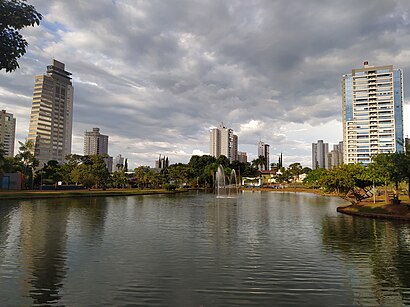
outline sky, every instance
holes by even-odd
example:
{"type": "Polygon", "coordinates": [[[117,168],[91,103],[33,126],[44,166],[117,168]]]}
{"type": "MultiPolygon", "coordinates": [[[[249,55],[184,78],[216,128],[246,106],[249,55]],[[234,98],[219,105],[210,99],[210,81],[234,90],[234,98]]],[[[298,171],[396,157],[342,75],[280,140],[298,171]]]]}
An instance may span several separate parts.
{"type": "Polygon", "coordinates": [[[298,161],[304,166],[311,166],[311,143],[321,139],[331,146],[342,140],[342,115],[341,76],[363,66],[365,60],[371,65],[390,65],[403,69],[405,93],[404,119],[405,135],[410,134],[409,72],[410,68],[410,1],[406,0],[309,0],[157,0],[104,0],[94,1],[72,0],[28,0],[44,16],[40,26],[25,28],[21,32],[29,44],[26,55],[19,60],[20,68],[11,74],[0,70],[0,108],[12,113],[17,118],[16,141],[24,141],[27,137],[35,75],[44,75],[53,58],[65,63],[67,71],[71,72],[74,89],[73,141],[72,153],[83,154],[84,132],[98,126],[101,133],[109,136],[109,155],[114,156],[120,154],[128,159],[130,168],[142,165],[153,166],[159,154],[168,156],[171,163],[187,163],[192,155],[209,154],[209,130],[222,124],[233,129],[238,136],[239,150],[248,152],[248,162],[257,157],[257,145],[259,141],[270,144],[271,162],[275,162],[282,151],[285,166],[298,161]]]}

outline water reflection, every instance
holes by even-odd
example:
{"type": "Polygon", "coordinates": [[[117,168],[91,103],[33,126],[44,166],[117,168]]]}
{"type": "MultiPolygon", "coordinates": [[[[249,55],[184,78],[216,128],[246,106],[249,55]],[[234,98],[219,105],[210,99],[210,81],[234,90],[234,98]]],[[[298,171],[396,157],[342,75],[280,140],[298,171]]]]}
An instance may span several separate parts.
{"type": "Polygon", "coordinates": [[[74,306],[97,305],[190,306],[228,306],[232,305],[275,306],[350,306],[354,305],[375,306],[379,305],[394,306],[410,303],[408,297],[410,261],[409,253],[410,227],[404,224],[353,218],[335,213],[340,200],[307,194],[283,193],[243,193],[235,199],[217,199],[211,194],[192,193],[180,195],[159,195],[105,198],[66,199],[17,202],[0,202],[0,294],[4,306],[61,305],[74,306]]]}
{"type": "Polygon", "coordinates": [[[67,255],[66,248],[66,229],[69,212],[68,207],[53,206],[33,205],[29,202],[21,202],[20,244],[21,248],[21,262],[23,267],[26,268],[25,275],[21,280],[21,288],[23,297],[31,296],[33,305],[51,304],[57,302],[61,297],[60,293],[67,268],[65,264],[67,255]]]}
{"type": "Polygon", "coordinates": [[[342,216],[336,219],[323,219],[322,226],[324,246],[329,250],[337,253],[345,263],[353,292],[356,304],[361,305],[375,305],[398,306],[403,303],[410,304],[410,267],[406,264],[410,263],[409,242],[409,229],[407,224],[399,222],[381,221],[373,219],[357,218],[342,216]]]}

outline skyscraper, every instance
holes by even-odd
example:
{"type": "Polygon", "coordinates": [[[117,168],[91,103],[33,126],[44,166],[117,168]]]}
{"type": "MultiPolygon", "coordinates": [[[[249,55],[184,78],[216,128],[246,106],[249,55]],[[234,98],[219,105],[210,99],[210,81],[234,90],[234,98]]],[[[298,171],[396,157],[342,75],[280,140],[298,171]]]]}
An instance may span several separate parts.
{"type": "Polygon", "coordinates": [[[399,69],[394,69],[392,65],[384,66],[369,66],[368,62],[364,62],[364,67],[357,69],[353,69],[351,74],[342,75],[343,124],[344,163],[361,163],[366,165],[371,162],[371,157],[376,154],[380,153],[397,152],[402,152],[404,143],[403,134],[403,82],[402,71],[399,69]]]}
{"type": "Polygon", "coordinates": [[[16,120],[11,113],[7,113],[5,110],[1,110],[3,111],[0,111],[0,145],[2,145],[2,149],[5,151],[5,155],[9,157],[14,157],[15,132],[16,120]]]}
{"type": "Polygon", "coordinates": [[[324,143],[323,140],[318,140],[318,142],[316,143],[312,143],[312,169],[314,170],[320,168],[328,168],[328,143],[324,143]]]}
{"type": "Polygon", "coordinates": [[[259,170],[269,170],[270,168],[269,149],[270,145],[260,141],[258,145],[258,157],[262,156],[263,157],[265,158],[265,165],[261,166],[262,169],[259,170]]]}
{"type": "Polygon", "coordinates": [[[238,137],[233,133],[233,129],[227,128],[222,125],[218,128],[214,128],[210,130],[210,155],[211,155],[217,158],[222,155],[226,156],[230,162],[234,161],[238,159],[238,137]]]}
{"type": "Polygon", "coordinates": [[[109,136],[100,134],[100,129],[94,127],[92,131],[86,131],[84,137],[84,155],[99,155],[108,154],[108,137],[109,136]]]}
{"type": "Polygon", "coordinates": [[[52,65],[47,66],[47,74],[35,76],[35,81],[29,130],[28,139],[34,142],[34,155],[39,161],[41,166],[51,160],[64,161],[66,155],[71,154],[72,128],[73,104],[73,88],[70,75],[70,72],[65,71],[65,64],[55,60],[54,59],[52,65]]]}

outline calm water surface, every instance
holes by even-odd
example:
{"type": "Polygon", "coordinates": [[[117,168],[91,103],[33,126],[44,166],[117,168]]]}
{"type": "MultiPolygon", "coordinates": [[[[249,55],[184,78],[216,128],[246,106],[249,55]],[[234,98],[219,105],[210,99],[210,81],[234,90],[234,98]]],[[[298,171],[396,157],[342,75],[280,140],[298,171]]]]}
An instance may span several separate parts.
{"type": "Polygon", "coordinates": [[[213,194],[195,193],[168,196],[162,195],[98,198],[35,200],[31,201],[0,201],[0,301],[2,306],[60,305],[73,306],[256,306],[410,306],[410,224],[352,217],[336,213],[336,207],[344,202],[340,199],[306,194],[284,193],[257,193],[245,192],[235,199],[215,199],[213,194]]]}

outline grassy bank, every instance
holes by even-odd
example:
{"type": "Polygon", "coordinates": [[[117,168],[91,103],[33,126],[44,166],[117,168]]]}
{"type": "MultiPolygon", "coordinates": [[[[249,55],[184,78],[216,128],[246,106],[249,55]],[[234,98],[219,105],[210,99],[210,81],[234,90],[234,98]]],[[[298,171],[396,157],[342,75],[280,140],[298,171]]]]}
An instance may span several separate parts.
{"type": "MultiPolygon", "coordinates": [[[[351,205],[338,207],[337,211],[345,214],[364,217],[389,219],[404,220],[410,220],[410,205],[406,197],[401,198],[401,202],[400,205],[386,204],[383,198],[379,196],[374,204],[372,199],[367,199],[351,205]]],[[[319,189],[312,189],[297,187],[298,188],[288,187],[289,188],[279,189],[263,188],[245,189],[245,191],[261,191],[284,192],[312,193],[322,195],[339,196],[335,194],[328,194],[319,189]]]]}
{"type": "Polygon", "coordinates": [[[122,189],[111,189],[103,190],[99,189],[93,190],[78,190],[56,191],[14,191],[0,192],[0,199],[28,199],[51,198],[78,197],[96,197],[119,196],[141,195],[160,194],[173,194],[177,193],[186,192],[186,190],[168,191],[164,189],[122,189]]]}
{"type": "Polygon", "coordinates": [[[400,204],[386,204],[382,199],[377,199],[374,204],[372,199],[367,199],[356,204],[354,204],[344,207],[338,207],[337,211],[341,213],[358,216],[374,218],[394,219],[401,220],[410,220],[410,206],[408,201],[402,200],[400,204]]]}

